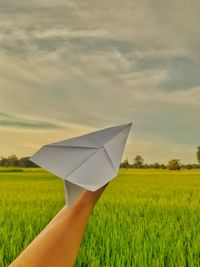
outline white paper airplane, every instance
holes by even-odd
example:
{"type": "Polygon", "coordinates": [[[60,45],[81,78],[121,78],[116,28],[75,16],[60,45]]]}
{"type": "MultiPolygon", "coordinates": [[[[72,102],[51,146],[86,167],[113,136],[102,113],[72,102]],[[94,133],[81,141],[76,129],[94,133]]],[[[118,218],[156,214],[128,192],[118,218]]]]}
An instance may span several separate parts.
{"type": "Polygon", "coordinates": [[[58,176],[64,180],[66,200],[68,207],[72,206],[83,190],[87,189],[91,191],[95,191],[105,185],[117,175],[126,142],[132,123],[128,124],[112,127],[97,131],[78,137],[73,138],[42,146],[30,159],[33,162],[52,173],[58,176]]]}

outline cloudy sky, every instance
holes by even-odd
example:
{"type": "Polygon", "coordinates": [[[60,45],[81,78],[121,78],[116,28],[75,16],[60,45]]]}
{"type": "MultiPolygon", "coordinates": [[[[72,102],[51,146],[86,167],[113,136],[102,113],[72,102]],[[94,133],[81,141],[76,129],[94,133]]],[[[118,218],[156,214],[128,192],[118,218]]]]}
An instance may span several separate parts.
{"type": "Polygon", "coordinates": [[[158,0],[124,1],[113,0],[99,1],[36,0],[32,1],[22,0],[0,0],[0,155],[16,154],[19,156],[30,155],[38,149],[41,145],[72,137],[105,127],[129,122],[133,122],[133,126],[124,156],[132,160],[136,154],[141,154],[146,162],[165,162],[172,158],[180,158],[184,162],[196,162],[195,150],[200,143],[200,20],[199,12],[200,1],[175,0],[163,1],[158,0]]]}

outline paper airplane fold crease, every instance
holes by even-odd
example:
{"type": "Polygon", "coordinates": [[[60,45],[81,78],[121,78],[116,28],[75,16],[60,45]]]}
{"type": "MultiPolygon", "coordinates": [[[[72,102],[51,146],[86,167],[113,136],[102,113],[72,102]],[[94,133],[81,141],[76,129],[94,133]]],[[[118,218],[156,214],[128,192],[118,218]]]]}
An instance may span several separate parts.
{"type": "Polygon", "coordinates": [[[117,175],[126,142],[132,123],[128,124],[112,127],[97,131],[78,137],[73,138],[42,146],[30,159],[32,161],[43,168],[58,176],[64,180],[66,200],[68,207],[72,206],[83,190],[87,189],[91,191],[95,191],[106,184],[117,175]]]}

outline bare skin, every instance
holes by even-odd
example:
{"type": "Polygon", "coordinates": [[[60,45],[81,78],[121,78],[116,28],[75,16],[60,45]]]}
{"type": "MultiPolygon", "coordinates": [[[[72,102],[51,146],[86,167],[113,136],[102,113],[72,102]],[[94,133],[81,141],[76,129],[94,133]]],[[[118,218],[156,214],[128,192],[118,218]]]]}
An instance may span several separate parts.
{"type": "Polygon", "coordinates": [[[9,267],[46,267],[44,266],[53,267],[73,267],[75,263],[77,255],[86,226],[90,215],[94,207],[107,185],[94,192],[86,190],[83,192],[77,201],[72,208],[68,209],[64,206],[57,215],[53,219],[44,229],[29,245],[17,258],[9,267]]]}

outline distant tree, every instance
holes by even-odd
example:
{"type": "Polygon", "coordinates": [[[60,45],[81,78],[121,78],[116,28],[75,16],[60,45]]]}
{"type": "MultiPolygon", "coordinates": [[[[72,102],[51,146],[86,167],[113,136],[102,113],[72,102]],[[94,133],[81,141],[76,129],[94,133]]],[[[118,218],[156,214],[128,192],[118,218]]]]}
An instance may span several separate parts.
{"type": "Polygon", "coordinates": [[[154,162],[154,167],[155,169],[159,169],[160,167],[160,165],[157,161],[155,164],[154,162]]]}
{"type": "MultiPolygon", "coordinates": [[[[150,164],[149,166],[146,162],[144,165],[143,163],[143,168],[146,169],[150,168],[150,164]]],[[[134,168],[134,163],[133,166],[134,168]]]]}
{"type": "Polygon", "coordinates": [[[1,155],[0,166],[4,167],[7,166],[7,159],[2,156],[1,155]]]}
{"type": "Polygon", "coordinates": [[[197,163],[193,164],[192,163],[193,169],[197,169],[200,168],[200,164],[195,164],[197,163]]]}
{"type": "Polygon", "coordinates": [[[8,157],[7,160],[7,166],[15,167],[19,166],[19,161],[16,155],[12,155],[8,157]]]}
{"type": "Polygon", "coordinates": [[[143,168],[146,166],[149,166],[147,167],[151,169],[154,168],[154,164],[150,163],[151,164],[145,164],[144,163],[143,168]]]}
{"type": "Polygon", "coordinates": [[[161,169],[167,169],[167,166],[164,164],[162,164],[160,165],[161,169]]]}
{"type": "Polygon", "coordinates": [[[181,164],[179,159],[173,159],[169,161],[168,164],[168,169],[171,170],[180,170],[181,168],[181,164]]]}
{"type": "Polygon", "coordinates": [[[134,162],[133,166],[136,168],[142,168],[144,163],[144,159],[139,155],[137,155],[134,160],[133,162],[134,162]]]}
{"type": "Polygon", "coordinates": [[[197,159],[199,163],[200,166],[200,146],[198,146],[197,149],[197,159]]]}
{"type": "Polygon", "coordinates": [[[193,169],[193,165],[191,164],[187,164],[185,167],[188,169],[193,169]]]}
{"type": "Polygon", "coordinates": [[[37,165],[29,160],[29,157],[23,157],[21,158],[20,158],[19,162],[19,166],[22,167],[39,167],[37,165]]]}
{"type": "Polygon", "coordinates": [[[127,157],[120,165],[121,168],[129,168],[130,166],[128,159],[127,157]]]}

